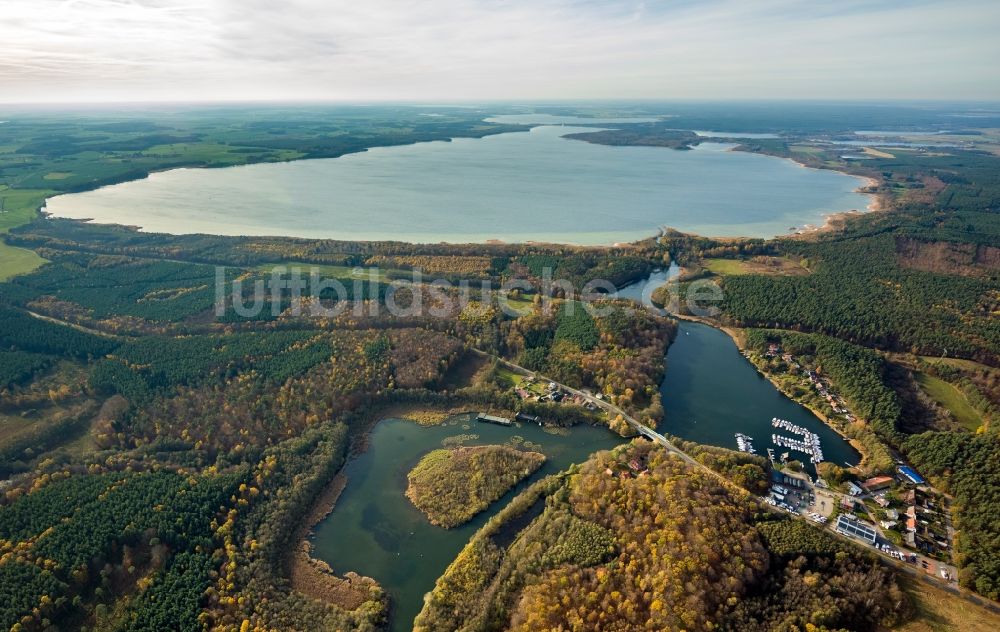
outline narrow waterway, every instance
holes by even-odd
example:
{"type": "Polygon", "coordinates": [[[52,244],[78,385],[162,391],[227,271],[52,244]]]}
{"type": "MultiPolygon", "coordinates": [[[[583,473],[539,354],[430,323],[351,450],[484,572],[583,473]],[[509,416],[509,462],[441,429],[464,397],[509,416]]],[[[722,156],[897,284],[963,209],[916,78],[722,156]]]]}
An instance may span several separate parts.
{"type": "MultiPolygon", "coordinates": [[[[815,469],[807,455],[779,447],[772,442],[772,433],[796,438],[800,437],[772,427],[771,421],[775,416],[819,434],[825,459],[840,465],[858,463],[860,456],[849,443],[806,408],[782,394],[744,358],[733,341],[725,332],[707,325],[680,320],[678,335],[667,353],[665,379],[659,387],[666,417],[659,427],[661,431],[700,443],[736,449],[735,432],[751,435],[757,454],[766,455],[767,448],[773,448],[777,456],[789,451],[789,457],[802,461],[811,475],[815,476],[815,469]]],[[[615,296],[635,300],[647,306],[652,290],[677,277],[681,269],[672,264],[669,269],[654,272],[647,279],[620,289],[615,296]]]]}
{"type": "Polygon", "coordinates": [[[564,470],[571,464],[583,462],[594,452],[612,448],[624,440],[605,428],[578,426],[561,435],[551,434],[532,424],[509,428],[475,422],[470,416],[460,416],[439,426],[423,427],[409,420],[390,419],[379,422],[372,431],[367,451],[347,464],[344,471],[349,481],[332,514],[318,526],[313,540],[315,556],[327,562],[339,572],[353,571],[375,578],[390,595],[393,609],[391,630],[398,632],[411,630],[413,620],[422,606],[424,596],[477,530],[528,484],[544,476],[564,470]],[[504,444],[516,436],[536,445],[532,448],[545,454],[548,460],[535,474],[468,523],[450,530],[432,526],[404,495],[407,474],[423,455],[442,446],[442,440],[460,435],[476,435],[466,445],[504,444]]]}

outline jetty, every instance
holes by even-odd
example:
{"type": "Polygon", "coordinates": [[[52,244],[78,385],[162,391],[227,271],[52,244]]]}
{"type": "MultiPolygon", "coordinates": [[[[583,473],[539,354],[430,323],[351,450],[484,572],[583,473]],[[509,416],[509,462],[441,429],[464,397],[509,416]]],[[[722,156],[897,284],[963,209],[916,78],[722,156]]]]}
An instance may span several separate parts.
{"type": "Polygon", "coordinates": [[[757,454],[752,444],[752,437],[742,433],[736,433],[735,436],[739,451],[751,454],[757,454]]]}
{"type": "Polygon", "coordinates": [[[809,455],[812,463],[817,464],[824,461],[820,437],[806,428],[778,418],[772,418],[772,426],[799,436],[802,438],[795,438],[776,434],[772,434],[772,442],[779,447],[783,447],[809,455]]]}
{"type": "Polygon", "coordinates": [[[497,425],[509,427],[513,424],[512,420],[502,417],[487,414],[480,412],[477,416],[476,420],[479,422],[490,423],[497,425]]]}

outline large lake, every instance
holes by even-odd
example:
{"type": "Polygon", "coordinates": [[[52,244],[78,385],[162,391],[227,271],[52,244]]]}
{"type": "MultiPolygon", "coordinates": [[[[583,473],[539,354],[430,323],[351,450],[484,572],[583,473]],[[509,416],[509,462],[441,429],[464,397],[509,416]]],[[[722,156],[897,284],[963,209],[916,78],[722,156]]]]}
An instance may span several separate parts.
{"type": "Polygon", "coordinates": [[[607,244],[652,236],[661,225],[712,236],[771,236],[788,233],[790,226],[821,225],[827,213],[867,208],[868,197],[855,191],[862,181],[840,173],[806,169],[788,160],[732,151],[730,144],[704,143],[689,152],[653,147],[614,147],[561,138],[568,133],[594,131],[595,127],[544,125],[525,132],[374,149],[337,158],[214,169],[180,169],[152,174],[149,178],[49,199],[46,209],[58,216],[134,225],[153,232],[241,235],[279,235],[358,240],[399,240],[413,242],[551,241],[584,244],[607,244]]]}

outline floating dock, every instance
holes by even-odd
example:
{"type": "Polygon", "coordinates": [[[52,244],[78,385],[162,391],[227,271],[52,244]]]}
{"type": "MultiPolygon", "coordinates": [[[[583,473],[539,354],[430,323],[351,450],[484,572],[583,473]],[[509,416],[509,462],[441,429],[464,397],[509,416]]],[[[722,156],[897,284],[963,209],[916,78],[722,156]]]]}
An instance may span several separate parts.
{"type": "Polygon", "coordinates": [[[535,415],[531,415],[523,412],[519,412],[515,415],[515,419],[520,422],[538,424],[536,425],[542,426],[541,421],[539,417],[535,415]]]}
{"type": "Polygon", "coordinates": [[[511,426],[513,422],[507,418],[495,416],[480,412],[477,416],[476,420],[479,422],[490,423],[507,427],[511,426]]]}
{"type": "Polygon", "coordinates": [[[772,418],[772,426],[779,429],[785,430],[802,437],[801,439],[772,434],[772,442],[776,445],[810,455],[811,462],[815,464],[823,462],[824,458],[819,435],[810,431],[806,428],[778,418],[772,418]]]}
{"type": "Polygon", "coordinates": [[[752,444],[752,437],[742,433],[736,433],[735,436],[739,451],[751,454],[757,454],[752,444]]]}

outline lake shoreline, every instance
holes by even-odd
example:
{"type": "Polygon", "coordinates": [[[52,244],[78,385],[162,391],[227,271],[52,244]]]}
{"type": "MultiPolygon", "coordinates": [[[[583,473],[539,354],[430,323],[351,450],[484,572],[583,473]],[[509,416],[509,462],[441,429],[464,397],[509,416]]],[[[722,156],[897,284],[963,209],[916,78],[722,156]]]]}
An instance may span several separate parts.
{"type": "Polygon", "coordinates": [[[349,477],[344,473],[350,462],[362,456],[369,448],[371,434],[380,422],[392,419],[407,421],[422,427],[440,426],[453,417],[472,412],[466,407],[436,407],[432,404],[421,403],[417,404],[392,404],[381,409],[362,425],[350,441],[345,461],[311,504],[300,525],[290,540],[289,548],[284,552],[285,572],[292,588],[311,598],[352,612],[370,600],[371,591],[381,590],[387,621],[392,619],[392,597],[376,579],[358,573],[354,570],[335,569],[329,563],[315,555],[315,529],[333,513],[342,494],[350,483],[349,477]]]}
{"type": "MultiPolygon", "coordinates": [[[[415,421],[389,415],[405,408],[411,415],[420,416],[420,411],[430,411],[435,417],[443,407],[419,403],[383,407],[355,429],[351,441],[354,446],[365,444],[365,452],[353,449],[337,474],[350,479],[333,505],[322,506],[330,511],[311,532],[312,556],[336,574],[349,567],[357,574],[374,578],[387,600],[385,630],[409,630],[409,616],[416,616],[422,598],[440,576],[437,567],[443,572],[466,543],[466,538],[506,504],[504,499],[514,497],[526,482],[560,471],[600,450],[610,449],[623,440],[605,427],[581,425],[573,436],[554,436],[530,423],[522,427],[503,427],[450,417],[443,423],[422,426],[415,421]],[[465,524],[449,529],[433,526],[424,514],[405,498],[406,474],[411,457],[415,465],[424,453],[441,448],[442,438],[459,437],[470,433],[478,435],[476,439],[464,441],[463,445],[500,445],[520,437],[542,444],[542,448],[533,448],[549,457],[539,469],[465,524]],[[369,511],[376,511],[390,528],[373,533],[366,522],[369,511]],[[358,538],[350,548],[341,544],[353,537],[358,538]]],[[[352,578],[350,571],[342,576],[352,578]]]]}
{"type": "MultiPolygon", "coordinates": [[[[827,415],[813,406],[795,397],[784,389],[778,381],[762,370],[753,362],[747,358],[746,361],[750,363],[758,374],[765,378],[777,390],[790,400],[804,407],[847,442],[861,456],[861,460],[854,467],[859,468],[872,456],[859,441],[849,436],[839,429],[827,415]]],[[[695,322],[720,330],[728,335],[732,339],[742,356],[746,350],[742,333],[745,328],[727,326],[713,320],[697,316],[672,313],[670,315],[684,321],[695,322]]]]}
{"type": "Polygon", "coordinates": [[[815,237],[834,232],[842,228],[849,218],[870,213],[875,213],[889,210],[891,205],[887,203],[887,194],[877,192],[883,181],[876,176],[855,174],[848,171],[846,165],[842,168],[820,167],[808,165],[792,156],[783,156],[762,152],[751,151],[742,144],[735,147],[730,151],[741,151],[747,153],[763,155],[788,160],[805,169],[817,171],[831,171],[863,180],[865,184],[859,186],[854,192],[872,197],[864,210],[854,209],[824,214],[824,223],[820,226],[802,230],[788,235],[779,235],[772,238],[802,238],[815,237]],[[867,187],[875,190],[865,191],[867,187]]]}
{"type": "Polygon", "coordinates": [[[334,605],[348,611],[356,610],[369,600],[369,596],[374,588],[381,588],[376,580],[348,571],[339,576],[326,562],[314,556],[313,545],[310,539],[314,528],[332,512],[348,481],[341,468],[315,500],[305,518],[291,540],[294,546],[285,553],[286,571],[291,588],[310,598],[334,605]]]}
{"type": "MultiPolygon", "coordinates": [[[[99,225],[131,226],[139,232],[150,234],[187,235],[227,235],[235,237],[282,237],[369,243],[392,241],[416,244],[472,244],[489,243],[569,245],[604,248],[624,243],[639,243],[655,236],[656,229],[653,225],[668,225],[683,221],[692,226],[683,232],[720,239],[733,238],[758,238],[771,239],[786,236],[783,217],[789,214],[788,222],[796,221],[794,215],[803,209],[854,204],[851,196],[865,193],[855,189],[848,191],[832,181],[819,183],[830,188],[828,198],[823,187],[818,188],[821,193],[804,193],[817,189],[793,178],[782,186],[780,178],[775,182],[757,189],[757,197],[767,196],[767,188],[788,188],[781,199],[783,206],[775,209],[760,206],[761,200],[755,198],[747,216],[740,221],[725,214],[726,200],[704,195],[704,191],[683,186],[676,192],[681,196],[677,207],[666,213],[674,218],[659,216],[651,219],[648,229],[642,227],[646,215],[652,212],[650,202],[658,194],[654,192],[644,193],[629,225],[609,227],[599,222],[604,196],[600,194],[594,202],[595,213],[590,225],[581,225],[575,234],[567,233],[564,224],[557,222],[566,204],[557,205],[541,216],[550,216],[549,225],[541,226],[530,232],[523,232],[517,222],[495,226],[466,226],[437,230],[437,225],[426,225],[424,236],[416,235],[415,241],[411,235],[394,235],[398,228],[393,221],[375,231],[371,226],[363,227],[350,222],[337,228],[327,227],[324,223],[310,225],[302,224],[299,217],[277,227],[271,226],[267,217],[250,214],[242,218],[237,226],[223,216],[215,217],[210,211],[207,215],[191,216],[187,209],[190,202],[186,198],[176,202],[169,208],[157,208],[146,215],[146,219],[138,218],[130,211],[126,213],[122,204],[133,197],[164,196],[175,182],[158,183],[153,189],[120,190],[114,194],[96,198],[83,198],[78,201],[64,203],[68,208],[60,209],[57,201],[70,193],[64,192],[49,196],[43,203],[42,210],[50,216],[90,222],[99,225]],[[684,195],[694,200],[701,198],[709,215],[688,217],[690,210],[684,212],[684,195]],[[165,223],[165,218],[177,215],[176,222],[165,223]],[[177,231],[179,226],[184,226],[186,218],[190,226],[177,231]],[[454,237],[448,234],[449,229],[454,232],[454,237]]],[[[363,189],[367,181],[364,176],[372,167],[366,162],[357,163],[357,157],[377,149],[390,150],[439,143],[445,140],[434,140],[398,145],[377,146],[343,154],[339,156],[318,158],[304,157],[248,163],[243,165],[225,165],[235,167],[259,167],[285,165],[323,160],[352,159],[332,172],[342,177],[360,178],[356,183],[363,189]]],[[[76,195],[86,195],[115,186],[126,185],[170,172],[197,172],[207,169],[225,170],[220,166],[199,166],[195,165],[152,171],[134,179],[72,193],[76,195]]],[[[707,175],[724,176],[733,169],[754,175],[748,166],[738,163],[719,163],[703,160],[691,164],[688,168],[703,171],[708,169],[707,175]]],[[[213,180],[211,185],[201,178],[185,176],[180,183],[187,182],[189,188],[205,192],[211,199],[213,195],[225,192],[232,183],[230,178],[221,181],[213,180]]],[[[641,164],[648,164],[647,170],[669,167],[675,163],[663,157],[674,152],[657,152],[655,161],[647,154],[628,158],[641,164]]],[[[525,130],[490,133],[475,137],[450,137],[447,142],[481,140],[522,136],[525,130]]],[[[543,136],[541,149],[550,149],[553,140],[568,141],[560,129],[543,136]]],[[[375,213],[390,213],[392,194],[373,207],[375,213]]],[[[498,149],[488,150],[476,150],[472,157],[496,159],[498,149]]],[[[450,198],[455,192],[448,190],[433,195],[444,196],[444,202],[458,203],[450,198]]],[[[519,145],[512,146],[503,142],[501,151],[526,150],[519,145]]],[[[760,175],[774,177],[780,176],[780,170],[773,172],[765,166],[760,175]]],[[[275,192],[269,189],[256,192],[256,196],[266,199],[275,192]]],[[[296,172],[294,177],[305,177],[317,169],[311,166],[312,171],[296,172]]],[[[859,177],[842,171],[815,169],[852,177],[859,177]]],[[[308,206],[316,201],[308,197],[299,203],[308,206]]],[[[663,149],[654,147],[624,146],[633,149],[663,149]]],[[[388,166],[394,165],[398,159],[390,155],[388,166]]],[[[408,191],[407,184],[401,184],[398,193],[408,191]]],[[[765,154],[758,154],[770,158],[786,158],[765,154]]],[[[482,199],[492,199],[486,190],[482,199]]],[[[507,176],[514,177],[521,172],[513,171],[507,176]]],[[[593,156],[580,159],[586,164],[593,156]]],[[[249,197],[239,204],[251,203],[249,197]]],[[[633,178],[642,178],[641,174],[633,174],[633,178]]],[[[402,157],[408,160],[413,156],[409,154],[402,157]]],[[[790,159],[793,164],[800,165],[797,161],[790,159]]],[[[488,205],[479,210],[486,212],[488,205]]],[[[617,171],[624,169],[624,163],[617,171]]]]}
{"type": "MultiPolygon", "coordinates": [[[[351,570],[339,571],[315,555],[314,537],[316,528],[336,509],[337,502],[350,481],[344,472],[350,461],[359,457],[368,449],[371,432],[381,422],[388,419],[403,419],[425,427],[439,425],[449,418],[469,411],[456,408],[438,408],[425,404],[397,404],[386,407],[371,417],[351,440],[345,461],[311,504],[300,525],[290,540],[291,544],[284,554],[287,576],[292,588],[311,598],[351,611],[355,610],[369,600],[364,598],[376,587],[383,592],[383,599],[390,599],[378,581],[351,570]]],[[[392,616],[387,604],[387,617],[392,616]]]]}

